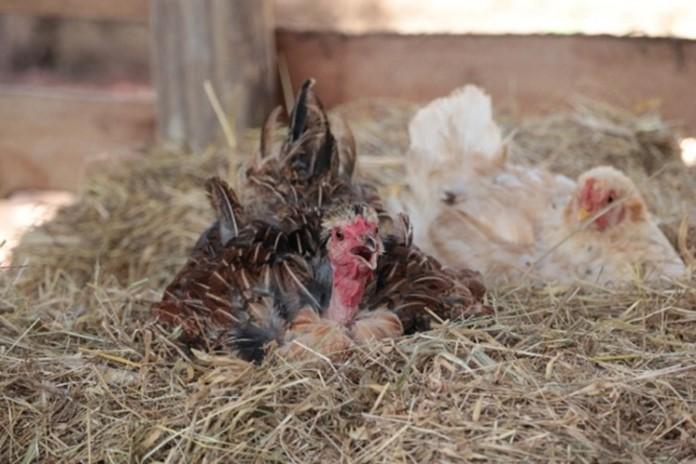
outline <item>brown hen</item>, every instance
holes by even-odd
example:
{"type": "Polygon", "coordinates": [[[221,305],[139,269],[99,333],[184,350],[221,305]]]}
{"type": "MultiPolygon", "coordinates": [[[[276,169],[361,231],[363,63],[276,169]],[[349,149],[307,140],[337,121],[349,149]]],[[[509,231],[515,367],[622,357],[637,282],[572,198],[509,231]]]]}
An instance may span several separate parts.
{"type": "Polygon", "coordinates": [[[264,129],[259,157],[246,176],[240,200],[221,179],[210,179],[207,190],[218,219],[196,243],[190,259],[166,290],[154,311],[162,323],[182,326],[182,342],[191,346],[232,352],[247,360],[261,361],[269,344],[275,341],[281,354],[296,358],[310,353],[333,354],[358,344],[427,329],[433,316],[442,319],[458,318],[480,305],[484,289],[473,272],[465,280],[413,246],[409,222],[400,216],[394,223],[384,212],[374,189],[353,179],[355,148],[349,133],[340,141],[335,140],[324,110],[312,90],[313,81],[306,82],[299,93],[285,141],[275,155],[269,153],[269,132],[275,121],[275,111],[264,129]]]}

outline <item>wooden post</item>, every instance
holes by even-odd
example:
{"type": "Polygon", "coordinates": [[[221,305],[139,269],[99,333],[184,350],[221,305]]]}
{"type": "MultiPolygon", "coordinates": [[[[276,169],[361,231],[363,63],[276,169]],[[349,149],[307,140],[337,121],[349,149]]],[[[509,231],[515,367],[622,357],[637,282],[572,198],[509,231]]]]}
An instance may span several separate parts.
{"type": "Polygon", "coordinates": [[[157,108],[159,133],[164,140],[200,152],[219,139],[222,129],[204,89],[204,83],[209,80],[227,115],[238,128],[258,126],[269,112],[274,101],[275,78],[276,74],[274,30],[270,0],[150,0],[153,78],[157,93],[157,108]]]}

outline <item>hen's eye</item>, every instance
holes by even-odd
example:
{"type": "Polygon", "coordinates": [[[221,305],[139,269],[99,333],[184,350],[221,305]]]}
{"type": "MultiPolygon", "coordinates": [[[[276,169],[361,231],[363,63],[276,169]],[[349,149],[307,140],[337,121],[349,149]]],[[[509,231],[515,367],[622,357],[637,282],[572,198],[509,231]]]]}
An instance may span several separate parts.
{"type": "Polygon", "coordinates": [[[340,241],[342,241],[344,239],[344,235],[340,230],[336,230],[335,233],[335,238],[340,241]]]}
{"type": "Polygon", "coordinates": [[[614,199],[613,195],[609,195],[608,199],[607,200],[608,204],[609,204],[613,203],[614,199]]]}

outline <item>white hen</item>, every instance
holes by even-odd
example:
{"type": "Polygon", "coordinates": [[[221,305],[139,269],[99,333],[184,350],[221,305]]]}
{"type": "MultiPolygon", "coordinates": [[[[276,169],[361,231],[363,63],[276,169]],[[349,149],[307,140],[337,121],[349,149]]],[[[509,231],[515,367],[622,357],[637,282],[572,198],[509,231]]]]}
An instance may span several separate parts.
{"type": "Polygon", "coordinates": [[[652,219],[640,194],[632,181],[618,170],[603,165],[583,173],[576,182],[562,175],[555,175],[543,169],[516,165],[508,161],[500,130],[493,119],[490,97],[476,86],[465,86],[446,97],[435,100],[416,113],[408,127],[411,143],[407,158],[407,186],[388,202],[394,212],[403,211],[410,215],[414,227],[416,244],[449,265],[455,267],[468,267],[481,271],[489,281],[498,283],[537,280],[557,282],[584,280],[602,284],[623,282],[640,275],[651,278],[684,276],[686,269],[684,264],[652,219]]]}

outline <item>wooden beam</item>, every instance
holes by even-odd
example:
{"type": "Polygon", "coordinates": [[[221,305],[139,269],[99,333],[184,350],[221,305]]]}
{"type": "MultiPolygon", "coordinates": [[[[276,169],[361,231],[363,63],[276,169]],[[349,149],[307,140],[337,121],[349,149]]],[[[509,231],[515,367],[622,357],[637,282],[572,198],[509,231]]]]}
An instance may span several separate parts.
{"type": "Polygon", "coordinates": [[[131,156],[142,147],[152,142],[154,134],[154,95],[150,93],[135,95],[101,91],[78,91],[57,87],[35,87],[0,85],[0,197],[19,189],[63,189],[75,191],[79,188],[85,166],[92,159],[131,156]]]}
{"type": "Polygon", "coordinates": [[[27,15],[64,17],[71,18],[145,21],[148,16],[148,0],[17,0],[1,0],[0,5],[0,13],[20,14],[27,15]]]}
{"type": "Polygon", "coordinates": [[[206,81],[210,81],[224,111],[239,128],[259,125],[271,109],[275,87],[275,45],[270,0],[151,0],[152,68],[158,99],[157,110],[160,136],[165,140],[188,146],[195,151],[203,150],[220,136],[220,125],[203,86],[206,81]]]}
{"type": "MultiPolygon", "coordinates": [[[[684,123],[684,136],[696,137],[696,105],[689,104],[696,99],[696,41],[640,38],[533,36],[408,36],[388,34],[357,37],[330,33],[300,33],[287,31],[277,34],[278,48],[286,59],[294,87],[309,75],[318,78],[318,91],[328,107],[359,98],[390,97],[423,101],[447,93],[455,87],[470,82],[482,85],[493,95],[496,107],[515,111],[521,117],[564,108],[574,95],[580,94],[628,107],[643,103],[661,103],[658,109],[669,120],[684,123]]],[[[59,90],[49,86],[42,89],[0,86],[0,195],[19,188],[77,188],[84,160],[96,154],[118,156],[152,140],[154,132],[154,92],[145,98],[101,90],[94,92],[67,91],[64,87],[76,85],[64,82],[59,90]]]]}
{"type": "Polygon", "coordinates": [[[325,103],[330,106],[365,97],[391,97],[423,101],[447,94],[456,87],[469,83],[479,84],[491,93],[497,107],[508,106],[520,115],[533,114],[565,107],[574,96],[582,95],[630,108],[648,103],[659,103],[659,110],[667,119],[684,123],[687,134],[696,135],[696,87],[696,41],[675,39],[631,38],[572,36],[401,35],[395,34],[376,34],[361,36],[349,36],[333,33],[304,33],[281,31],[277,36],[279,56],[285,58],[294,86],[309,75],[317,78],[317,91],[325,103]]]}

